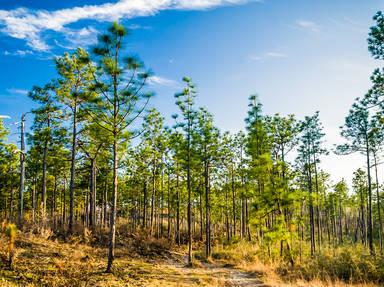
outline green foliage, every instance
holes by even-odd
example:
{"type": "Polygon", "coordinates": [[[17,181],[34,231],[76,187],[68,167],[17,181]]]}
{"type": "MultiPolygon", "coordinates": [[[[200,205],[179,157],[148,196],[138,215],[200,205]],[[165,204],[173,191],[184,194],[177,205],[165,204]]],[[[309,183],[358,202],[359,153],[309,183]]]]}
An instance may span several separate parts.
{"type": "Polygon", "coordinates": [[[17,228],[15,224],[7,224],[4,229],[4,233],[7,239],[7,245],[8,261],[8,265],[11,269],[12,267],[13,260],[15,253],[15,242],[17,234],[17,228]]]}
{"type": "Polygon", "coordinates": [[[374,58],[377,59],[384,60],[384,16],[381,10],[380,12],[379,10],[373,18],[373,20],[376,22],[374,27],[373,25],[370,29],[368,40],[368,46],[369,50],[374,58]]]}

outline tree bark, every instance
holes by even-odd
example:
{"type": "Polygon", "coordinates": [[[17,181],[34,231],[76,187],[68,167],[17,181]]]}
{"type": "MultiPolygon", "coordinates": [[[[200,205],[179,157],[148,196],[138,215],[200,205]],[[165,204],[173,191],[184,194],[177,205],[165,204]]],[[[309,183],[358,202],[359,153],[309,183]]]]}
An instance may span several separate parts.
{"type": "Polygon", "coordinates": [[[43,154],[43,159],[42,166],[43,164],[42,171],[42,193],[41,198],[42,196],[42,201],[41,205],[42,207],[41,214],[42,212],[42,217],[43,225],[45,225],[46,215],[46,202],[47,182],[47,162],[48,150],[48,146],[49,142],[47,140],[44,145],[43,154]]]}
{"type": "Polygon", "coordinates": [[[91,158],[90,177],[90,203],[89,210],[90,208],[89,215],[89,226],[94,230],[96,218],[96,160],[93,158],[91,158]]]}
{"type": "Polygon", "coordinates": [[[377,165],[377,161],[376,154],[374,154],[375,175],[376,179],[376,190],[377,204],[377,208],[379,223],[379,240],[380,250],[380,254],[383,254],[383,225],[381,213],[380,198],[379,187],[378,174],[377,165]]]}
{"type": "Polygon", "coordinates": [[[204,174],[205,182],[205,193],[206,199],[205,197],[206,205],[206,233],[206,247],[205,245],[206,258],[209,258],[211,255],[211,233],[210,224],[211,226],[210,217],[210,188],[209,167],[209,163],[205,162],[204,168],[205,168],[204,174]]]}
{"type": "Polygon", "coordinates": [[[366,157],[367,165],[368,185],[368,243],[371,256],[372,255],[374,255],[373,240],[372,211],[372,186],[371,182],[370,161],[370,154],[369,156],[370,151],[368,141],[368,137],[366,134],[366,157]]]}
{"type": "Polygon", "coordinates": [[[111,269],[114,257],[115,242],[116,224],[116,214],[117,204],[118,182],[118,155],[116,134],[116,132],[114,136],[115,136],[113,144],[113,182],[112,201],[110,221],[109,245],[108,252],[108,262],[106,272],[111,272],[111,269]]]}
{"type": "Polygon", "coordinates": [[[71,157],[70,178],[70,187],[69,185],[70,193],[70,206],[69,225],[69,233],[73,233],[74,217],[74,201],[75,179],[75,160],[76,154],[77,126],[77,103],[75,102],[73,108],[72,106],[73,111],[72,128],[72,138],[71,157]]]}

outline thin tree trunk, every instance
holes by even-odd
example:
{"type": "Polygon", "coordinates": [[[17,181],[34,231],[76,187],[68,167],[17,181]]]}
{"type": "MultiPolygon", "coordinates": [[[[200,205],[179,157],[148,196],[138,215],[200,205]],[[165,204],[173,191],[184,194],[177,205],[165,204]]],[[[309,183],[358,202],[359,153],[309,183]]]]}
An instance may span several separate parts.
{"type": "Polygon", "coordinates": [[[118,182],[118,160],[117,139],[116,132],[114,133],[113,152],[113,184],[112,199],[112,203],[110,221],[109,245],[108,252],[108,262],[106,272],[111,272],[111,269],[114,257],[115,242],[116,224],[116,214],[117,204],[118,182]]]}
{"type": "Polygon", "coordinates": [[[343,242],[343,237],[342,220],[342,206],[341,195],[339,195],[339,243],[342,244],[343,242]]]}
{"type": "Polygon", "coordinates": [[[207,161],[205,164],[205,170],[204,174],[205,180],[205,193],[206,199],[205,197],[206,209],[206,246],[205,250],[206,254],[206,258],[209,258],[211,255],[211,235],[210,224],[211,226],[210,217],[210,187],[209,168],[209,164],[207,161]]]}
{"type": "Polygon", "coordinates": [[[318,177],[316,160],[316,156],[314,153],[314,167],[315,179],[315,183],[316,193],[318,198],[317,201],[316,209],[316,213],[317,221],[316,219],[317,231],[318,251],[321,252],[321,221],[319,205],[319,201],[320,195],[319,190],[318,177]]]}
{"type": "Polygon", "coordinates": [[[103,225],[104,227],[107,226],[108,214],[107,215],[108,211],[107,209],[108,205],[108,181],[106,177],[105,181],[103,201],[104,206],[103,219],[103,225]]]}
{"type": "Polygon", "coordinates": [[[147,195],[147,180],[145,177],[144,182],[143,191],[144,195],[143,204],[143,218],[142,227],[145,228],[147,227],[147,195]]]}
{"type": "Polygon", "coordinates": [[[167,198],[167,207],[168,219],[167,230],[167,234],[168,240],[170,240],[171,234],[171,198],[170,189],[171,191],[170,184],[170,172],[168,169],[167,185],[167,189],[168,193],[167,198]]]}
{"type": "Polygon", "coordinates": [[[192,225],[191,203],[191,195],[192,191],[191,182],[191,141],[192,123],[190,118],[188,118],[187,144],[187,186],[188,196],[187,209],[187,213],[188,245],[188,265],[192,265],[192,229],[191,231],[192,225]]]}
{"type": "Polygon", "coordinates": [[[42,180],[42,196],[41,194],[42,200],[42,204],[41,202],[42,207],[41,214],[42,212],[42,217],[43,225],[45,225],[46,215],[46,201],[47,181],[47,162],[48,150],[48,146],[49,142],[47,140],[44,145],[43,153],[43,157],[42,180]]]}
{"type": "MultiPolygon", "coordinates": [[[[14,220],[14,211],[13,213],[14,209],[14,187],[12,182],[11,186],[10,195],[10,204],[9,208],[10,207],[9,215],[9,219],[12,223],[14,220]]],[[[10,172],[13,173],[13,171],[10,172]]]]}
{"type": "Polygon", "coordinates": [[[153,233],[155,212],[154,208],[155,210],[156,184],[156,175],[155,177],[156,172],[155,167],[156,163],[155,159],[153,164],[152,179],[152,185],[151,204],[151,209],[150,228],[150,235],[154,234],[153,233]]]}
{"type": "Polygon", "coordinates": [[[199,193],[199,204],[200,220],[200,241],[204,240],[203,239],[204,222],[203,213],[203,204],[202,195],[203,191],[202,187],[199,187],[200,192],[199,193]]]}
{"type": "Polygon", "coordinates": [[[232,197],[232,201],[233,219],[233,235],[236,236],[236,201],[235,196],[236,198],[235,187],[234,172],[234,168],[232,164],[231,169],[231,181],[232,197]]]}
{"type": "Polygon", "coordinates": [[[74,217],[74,201],[75,179],[75,162],[76,152],[77,124],[77,103],[75,102],[73,107],[72,132],[72,138],[71,157],[70,178],[70,187],[69,185],[70,193],[70,206],[69,225],[69,233],[73,233],[74,217]]]}
{"type": "Polygon", "coordinates": [[[31,190],[32,194],[32,222],[35,223],[36,219],[36,188],[37,182],[37,178],[36,175],[33,179],[33,186],[31,190]]]}
{"type": "Polygon", "coordinates": [[[372,186],[371,182],[370,161],[370,154],[369,156],[370,151],[368,143],[368,137],[366,134],[366,155],[367,165],[368,185],[368,238],[369,248],[371,255],[374,255],[373,240],[373,232],[372,213],[372,186]]]}
{"type": "Polygon", "coordinates": [[[93,158],[91,158],[90,180],[90,204],[89,221],[89,225],[93,230],[95,226],[96,214],[96,160],[93,158]]]}
{"type": "Polygon", "coordinates": [[[180,191],[179,180],[178,163],[176,169],[177,169],[176,182],[176,190],[177,188],[176,195],[177,206],[176,215],[176,241],[179,246],[181,242],[180,241],[180,191]]]}
{"type": "Polygon", "coordinates": [[[376,179],[376,190],[377,204],[377,208],[379,223],[379,240],[380,250],[380,254],[383,254],[383,238],[382,240],[383,234],[383,225],[381,213],[380,199],[379,186],[378,176],[377,163],[376,154],[374,154],[375,175],[376,179]]]}
{"type": "Polygon", "coordinates": [[[57,185],[57,175],[55,175],[54,178],[54,186],[52,200],[52,213],[53,229],[56,230],[56,207],[57,185]]]}
{"type": "Polygon", "coordinates": [[[25,149],[24,130],[25,114],[22,114],[21,121],[21,126],[20,130],[21,132],[21,136],[20,141],[21,139],[20,158],[20,178],[19,197],[18,220],[18,228],[21,229],[22,227],[23,221],[24,201],[25,178],[25,149]]]}
{"type": "Polygon", "coordinates": [[[366,227],[365,220],[366,222],[365,216],[365,212],[364,195],[363,190],[360,190],[360,200],[361,218],[361,241],[363,245],[366,245],[366,227]]]}

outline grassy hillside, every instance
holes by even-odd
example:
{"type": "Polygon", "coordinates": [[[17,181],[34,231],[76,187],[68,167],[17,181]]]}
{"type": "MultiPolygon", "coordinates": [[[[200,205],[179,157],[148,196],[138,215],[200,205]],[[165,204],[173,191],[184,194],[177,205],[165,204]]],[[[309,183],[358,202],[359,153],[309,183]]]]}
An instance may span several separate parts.
{"type": "Polygon", "coordinates": [[[339,274],[325,273],[332,269],[336,271],[343,266],[345,270],[353,266],[347,264],[347,260],[355,260],[356,265],[352,271],[353,276],[344,280],[360,282],[354,286],[376,286],[376,284],[367,284],[361,283],[366,279],[370,279],[372,270],[358,270],[367,267],[370,262],[357,261],[357,256],[348,259],[345,251],[334,257],[324,256],[315,260],[311,264],[307,262],[292,269],[278,262],[261,262],[258,248],[253,244],[242,242],[235,243],[230,246],[216,245],[211,260],[207,261],[201,257],[203,245],[196,244],[194,267],[186,267],[186,257],[187,253],[185,247],[178,247],[171,244],[164,239],[149,238],[143,234],[124,234],[124,228],[119,228],[118,233],[118,241],[112,273],[105,273],[105,266],[107,247],[103,242],[107,242],[106,233],[102,232],[93,233],[87,229],[81,234],[69,237],[58,234],[54,234],[50,231],[37,229],[23,233],[19,231],[15,243],[14,259],[11,267],[8,266],[7,257],[8,242],[5,234],[1,234],[1,259],[0,278],[1,286],[185,286],[343,286],[350,286],[336,279],[339,274]],[[360,278],[354,277],[358,274],[362,274],[360,278]]]}

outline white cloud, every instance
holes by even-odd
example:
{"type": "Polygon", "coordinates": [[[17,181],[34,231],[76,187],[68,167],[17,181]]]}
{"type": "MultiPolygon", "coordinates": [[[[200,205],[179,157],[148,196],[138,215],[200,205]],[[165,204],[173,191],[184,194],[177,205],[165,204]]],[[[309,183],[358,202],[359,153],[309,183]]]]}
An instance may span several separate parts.
{"type": "Polygon", "coordinates": [[[51,47],[43,40],[42,33],[49,30],[59,32],[66,34],[71,32],[64,26],[83,20],[109,21],[140,16],[150,16],[164,10],[200,10],[212,8],[224,5],[234,5],[246,3],[249,0],[121,0],[115,3],[107,3],[99,5],[88,5],[52,11],[40,10],[33,10],[25,8],[19,8],[12,10],[0,10],[0,31],[14,38],[25,40],[28,46],[37,51],[48,51],[51,47]]]}
{"type": "Polygon", "coordinates": [[[22,56],[32,55],[33,53],[33,51],[29,50],[21,50],[11,51],[5,50],[4,53],[4,55],[9,56],[19,56],[24,57],[22,56]]]}
{"type": "Polygon", "coordinates": [[[11,117],[7,115],[0,115],[0,119],[11,119],[11,117]]]}
{"type": "Polygon", "coordinates": [[[288,55],[283,53],[271,51],[260,55],[251,55],[250,58],[252,60],[258,61],[265,60],[271,58],[284,58],[288,57],[288,55]]]}
{"type": "Polygon", "coordinates": [[[136,30],[140,29],[145,30],[149,30],[153,28],[150,26],[145,26],[137,24],[130,24],[128,27],[128,29],[132,30],[136,30]]]}
{"type": "Polygon", "coordinates": [[[276,52],[269,52],[265,55],[268,57],[275,58],[283,58],[287,57],[287,55],[282,53],[276,52]]]}
{"type": "Polygon", "coordinates": [[[149,83],[152,85],[157,85],[169,87],[179,87],[180,85],[177,81],[170,79],[165,78],[163,77],[155,76],[151,76],[149,80],[149,83]]]}
{"type": "Polygon", "coordinates": [[[97,43],[97,37],[99,33],[98,32],[94,27],[90,26],[78,30],[70,29],[65,29],[65,37],[66,41],[70,44],[67,47],[71,49],[79,47],[79,46],[84,47],[94,45],[97,43]]]}
{"type": "Polygon", "coordinates": [[[319,30],[319,26],[315,23],[311,21],[305,20],[297,20],[295,24],[296,24],[296,27],[314,32],[318,32],[319,30]]]}
{"type": "Polygon", "coordinates": [[[11,88],[7,89],[7,92],[10,94],[27,95],[28,94],[28,90],[22,89],[11,88]]]}

